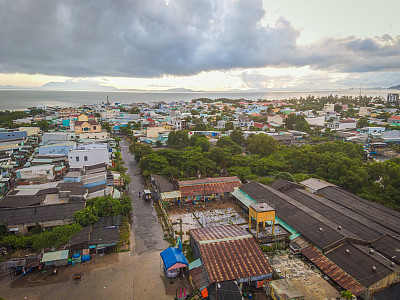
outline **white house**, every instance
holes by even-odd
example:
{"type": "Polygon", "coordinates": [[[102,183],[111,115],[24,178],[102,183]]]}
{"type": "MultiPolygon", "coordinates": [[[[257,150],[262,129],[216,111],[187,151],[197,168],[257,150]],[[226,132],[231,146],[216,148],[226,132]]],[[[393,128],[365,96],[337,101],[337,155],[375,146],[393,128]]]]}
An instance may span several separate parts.
{"type": "Polygon", "coordinates": [[[328,123],[327,122],[327,127],[332,129],[335,130],[355,129],[357,128],[357,122],[356,120],[348,119],[346,120],[336,120],[332,122],[328,123]]]}
{"type": "MultiPolygon", "coordinates": [[[[93,165],[97,164],[102,163],[110,164],[110,159],[109,155],[110,155],[106,144],[105,147],[84,147],[80,146],[73,150],[69,151],[68,157],[70,168],[81,168],[84,166],[93,165]]],[[[98,145],[100,144],[95,144],[98,145]]]]}
{"type": "Polygon", "coordinates": [[[377,133],[382,132],[383,132],[387,129],[384,127],[364,127],[360,129],[360,133],[363,134],[368,134],[368,135],[377,133]]]}
{"type": "Polygon", "coordinates": [[[331,119],[340,119],[340,114],[339,114],[335,111],[328,111],[330,112],[326,112],[325,115],[325,121],[329,121],[331,119]]]}
{"type": "Polygon", "coordinates": [[[187,120],[177,118],[173,118],[170,120],[170,124],[176,128],[178,130],[183,130],[187,128],[186,121],[187,120]]]}

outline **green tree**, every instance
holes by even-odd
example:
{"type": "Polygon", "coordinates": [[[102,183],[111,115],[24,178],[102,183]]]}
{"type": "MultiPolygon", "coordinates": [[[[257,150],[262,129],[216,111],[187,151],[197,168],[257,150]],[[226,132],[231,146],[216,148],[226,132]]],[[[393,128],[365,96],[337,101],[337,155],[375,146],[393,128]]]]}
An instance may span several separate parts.
{"type": "Polygon", "coordinates": [[[160,174],[164,167],[168,165],[168,163],[167,159],[163,156],[161,156],[156,153],[152,153],[141,158],[139,165],[143,172],[144,171],[148,171],[151,173],[160,174]]]}
{"type": "Polygon", "coordinates": [[[99,217],[98,219],[97,213],[94,208],[90,207],[87,207],[83,209],[83,210],[75,212],[74,215],[75,222],[82,226],[87,226],[92,224],[98,221],[99,217]]]}
{"type": "Polygon", "coordinates": [[[268,156],[274,153],[278,150],[278,142],[273,138],[265,134],[261,133],[250,137],[248,139],[248,148],[252,154],[257,154],[263,156],[268,156]]]}
{"type": "Polygon", "coordinates": [[[233,141],[239,145],[243,145],[245,142],[246,141],[243,135],[243,133],[241,129],[239,128],[237,128],[230,133],[230,137],[233,141]]]}
{"type": "Polygon", "coordinates": [[[205,135],[201,134],[203,135],[194,134],[190,139],[190,146],[195,147],[200,147],[203,152],[205,152],[209,150],[211,144],[205,135]]]}
{"type": "Polygon", "coordinates": [[[233,122],[226,122],[225,125],[225,130],[234,130],[234,126],[233,122]]]}
{"type": "Polygon", "coordinates": [[[362,117],[358,120],[357,124],[357,128],[359,128],[368,127],[369,125],[368,119],[364,117],[362,117]]]}
{"type": "Polygon", "coordinates": [[[150,154],[154,151],[153,150],[150,146],[142,144],[143,143],[133,142],[129,147],[129,149],[130,153],[134,155],[137,162],[139,162],[142,157],[146,155],[150,154]]]}
{"type": "Polygon", "coordinates": [[[169,134],[167,143],[169,147],[171,147],[175,149],[183,149],[189,146],[190,142],[189,140],[188,131],[186,130],[181,130],[179,131],[175,131],[177,132],[171,131],[169,134]]]}

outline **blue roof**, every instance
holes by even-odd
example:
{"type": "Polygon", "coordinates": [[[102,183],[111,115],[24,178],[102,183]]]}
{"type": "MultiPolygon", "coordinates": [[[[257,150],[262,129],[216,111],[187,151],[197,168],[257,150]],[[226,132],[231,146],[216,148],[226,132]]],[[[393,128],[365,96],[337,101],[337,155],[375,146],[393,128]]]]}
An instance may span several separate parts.
{"type": "Polygon", "coordinates": [[[181,263],[187,265],[188,265],[188,262],[181,250],[176,248],[171,247],[160,253],[160,254],[163,260],[166,271],[177,263],[181,263]]]}

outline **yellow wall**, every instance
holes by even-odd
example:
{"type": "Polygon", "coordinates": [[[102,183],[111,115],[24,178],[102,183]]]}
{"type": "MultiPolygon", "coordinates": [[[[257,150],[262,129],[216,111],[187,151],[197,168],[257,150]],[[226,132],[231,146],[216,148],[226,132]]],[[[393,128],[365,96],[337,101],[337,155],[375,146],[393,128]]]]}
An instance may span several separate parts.
{"type": "Polygon", "coordinates": [[[82,133],[92,133],[101,132],[101,126],[100,124],[92,125],[86,122],[85,122],[81,125],[75,125],[74,128],[75,133],[79,134],[82,133]],[[89,131],[84,131],[83,128],[90,128],[89,131]]]}
{"type": "Polygon", "coordinates": [[[87,116],[83,114],[82,114],[78,116],[78,121],[88,121],[88,116],[87,116]]]}

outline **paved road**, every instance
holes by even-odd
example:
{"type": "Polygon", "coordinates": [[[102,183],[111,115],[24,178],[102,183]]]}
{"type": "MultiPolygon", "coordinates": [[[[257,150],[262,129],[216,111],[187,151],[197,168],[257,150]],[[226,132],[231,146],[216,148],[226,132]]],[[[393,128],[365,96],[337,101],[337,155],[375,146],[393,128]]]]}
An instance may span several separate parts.
{"type": "Polygon", "coordinates": [[[132,254],[141,254],[153,251],[165,250],[169,245],[163,239],[163,234],[161,225],[159,224],[157,214],[151,201],[143,200],[139,195],[139,191],[142,192],[145,188],[143,179],[138,165],[129,151],[128,143],[124,140],[121,143],[121,152],[124,163],[132,180],[129,186],[129,194],[132,200],[133,211],[132,214],[132,227],[134,235],[135,245],[132,254]]]}

